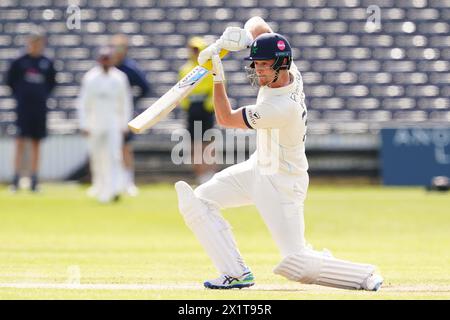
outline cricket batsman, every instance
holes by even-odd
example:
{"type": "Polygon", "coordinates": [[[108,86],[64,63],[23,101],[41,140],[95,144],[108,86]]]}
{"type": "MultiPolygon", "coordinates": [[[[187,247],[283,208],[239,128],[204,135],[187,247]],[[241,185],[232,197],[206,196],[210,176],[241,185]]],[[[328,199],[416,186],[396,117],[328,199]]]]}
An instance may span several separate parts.
{"type": "Polygon", "coordinates": [[[261,18],[255,17],[248,20],[243,29],[236,27],[228,27],[219,39],[200,53],[198,60],[200,65],[210,59],[213,63],[214,87],[213,102],[218,125],[230,128],[244,128],[256,130],[257,147],[255,153],[246,161],[232,166],[214,175],[212,179],[193,190],[186,182],[180,181],[175,184],[179,203],[179,209],[188,227],[192,230],[220,273],[218,278],[204,282],[205,288],[218,289],[242,288],[254,285],[254,275],[244,261],[238,249],[229,225],[220,214],[220,209],[255,204],[281,253],[282,259],[273,272],[295,282],[349,289],[378,290],[384,279],[375,273],[376,266],[345,261],[333,257],[329,251],[316,251],[306,244],[304,236],[304,203],[309,182],[305,143],[307,110],[301,75],[292,59],[292,48],[285,37],[272,31],[269,25],[261,18]],[[237,51],[250,47],[248,59],[251,63],[248,69],[250,81],[259,87],[256,104],[232,110],[224,85],[225,77],[223,67],[218,54],[221,49],[237,51]]]}

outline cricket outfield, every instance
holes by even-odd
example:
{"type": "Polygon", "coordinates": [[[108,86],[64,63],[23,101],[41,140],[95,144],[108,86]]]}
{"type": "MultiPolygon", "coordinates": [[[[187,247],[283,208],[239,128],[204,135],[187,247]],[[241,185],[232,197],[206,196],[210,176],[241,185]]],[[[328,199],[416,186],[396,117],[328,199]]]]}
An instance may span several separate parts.
{"type": "Polygon", "coordinates": [[[41,194],[35,195],[25,191],[12,195],[5,186],[0,186],[0,299],[270,299],[450,299],[450,193],[428,193],[420,188],[385,188],[377,186],[311,186],[306,202],[305,219],[307,240],[317,249],[328,248],[336,257],[377,265],[386,282],[379,292],[350,291],[290,282],[271,272],[280,260],[279,253],[254,206],[223,211],[224,215],[231,223],[242,254],[256,277],[256,285],[250,289],[217,291],[203,289],[202,282],[217,276],[216,271],[178,212],[176,195],[172,185],[162,184],[142,186],[140,195],[135,198],[123,198],[118,204],[102,205],[86,197],[86,186],[44,183],[41,194]]]}

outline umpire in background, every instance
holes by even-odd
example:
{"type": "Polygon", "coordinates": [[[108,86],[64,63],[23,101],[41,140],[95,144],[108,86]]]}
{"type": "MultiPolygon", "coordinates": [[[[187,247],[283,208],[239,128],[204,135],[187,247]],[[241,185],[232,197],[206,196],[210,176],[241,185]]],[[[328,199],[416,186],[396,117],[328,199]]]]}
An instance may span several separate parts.
{"type": "Polygon", "coordinates": [[[56,73],[52,61],[47,57],[43,55],[46,43],[46,38],[42,28],[34,27],[28,37],[27,42],[26,53],[12,62],[7,74],[7,84],[12,90],[13,95],[17,102],[16,109],[16,122],[17,128],[16,147],[14,165],[15,171],[11,187],[13,191],[17,191],[19,186],[20,172],[21,162],[24,155],[25,143],[31,141],[32,150],[31,155],[31,191],[35,192],[38,191],[38,176],[40,145],[41,140],[46,137],[47,133],[46,121],[47,117],[47,108],[46,103],[49,96],[56,83],[56,73]]]}
{"type": "MultiPolygon", "coordinates": [[[[150,85],[146,79],[145,74],[140,70],[135,61],[127,57],[128,49],[128,38],[123,34],[115,34],[111,40],[111,45],[114,49],[114,63],[117,69],[125,73],[127,77],[133,93],[133,105],[136,106],[138,100],[150,94],[151,90],[150,85]]],[[[134,156],[131,142],[133,138],[133,134],[129,131],[125,136],[125,140],[123,146],[123,163],[125,171],[125,192],[132,196],[136,196],[138,194],[138,190],[135,184],[134,177],[134,156]]],[[[132,116],[135,116],[134,111],[132,116]]]]}
{"type": "MultiPolygon", "coordinates": [[[[213,85],[213,76],[210,74],[196,86],[189,96],[182,100],[180,105],[187,113],[187,123],[186,125],[191,137],[191,157],[193,170],[198,183],[201,184],[209,180],[214,174],[216,170],[215,165],[205,163],[203,157],[203,153],[208,143],[202,140],[206,131],[214,127],[213,85]],[[201,159],[201,163],[196,163],[194,159],[201,159]],[[195,132],[197,128],[198,132],[195,132]]],[[[189,39],[187,45],[189,52],[189,59],[181,68],[179,74],[179,79],[185,77],[192,69],[198,65],[197,60],[200,51],[206,48],[207,44],[203,38],[195,36],[189,39]]]]}

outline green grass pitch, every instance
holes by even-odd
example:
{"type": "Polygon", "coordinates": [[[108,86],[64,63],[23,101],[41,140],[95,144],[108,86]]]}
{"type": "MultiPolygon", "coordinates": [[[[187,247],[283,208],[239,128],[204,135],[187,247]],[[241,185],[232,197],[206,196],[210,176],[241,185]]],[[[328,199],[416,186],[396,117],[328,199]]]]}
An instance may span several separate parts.
{"type": "Polygon", "coordinates": [[[306,203],[306,239],[317,249],[328,248],[336,257],[377,265],[385,279],[384,287],[378,292],[350,291],[290,282],[271,272],[280,259],[279,253],[255,208],[251,206],[223,211],[224,215],[231,223],[242,254],[256,276],[256,285],[250,289],[221,291],[203,289],[202,282],[217,275],[211,263],[178,213],[176,195],[172,185],[164,184],[142,186],[140,195],[135,198],[124,198],[118,204],[102,205],[86,197],[86,187],[75,185],[49,185],[44,185],[42,194],[33,195],[26,191],[11,195],[5,186],[0,187],[0,299],[282,299],[450,299],[450,194],[428,193],[420,188],[388,188],[369,186],[346,187],[338,186],[311,186],[306,203]],[[80,286],[69,284],[79,276],[80,286]]]}

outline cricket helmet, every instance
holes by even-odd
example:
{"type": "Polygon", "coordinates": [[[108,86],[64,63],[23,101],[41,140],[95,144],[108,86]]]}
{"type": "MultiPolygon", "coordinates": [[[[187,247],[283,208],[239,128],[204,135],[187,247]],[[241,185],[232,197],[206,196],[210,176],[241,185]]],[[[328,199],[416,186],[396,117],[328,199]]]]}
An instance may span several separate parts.
{"type": "MultiPolygon", "coordinates": [[[[265,33],[260,35],[255,39],[251,45],[250,50],[250,55],[244,59],[249,61],[262,60],[267,60],[276,59],[272,67],[275,71],[286,69],[288,70],[292,62],[292,50],[290,45],[287,39],[283,36],[277,33],[265,33]]],[[[249,66],[254,68],[254,62],[249,66]]]]}

